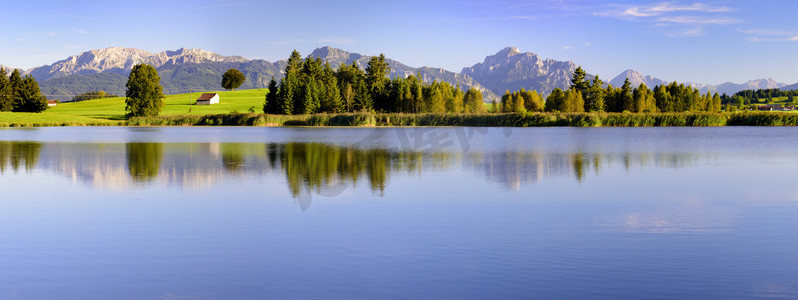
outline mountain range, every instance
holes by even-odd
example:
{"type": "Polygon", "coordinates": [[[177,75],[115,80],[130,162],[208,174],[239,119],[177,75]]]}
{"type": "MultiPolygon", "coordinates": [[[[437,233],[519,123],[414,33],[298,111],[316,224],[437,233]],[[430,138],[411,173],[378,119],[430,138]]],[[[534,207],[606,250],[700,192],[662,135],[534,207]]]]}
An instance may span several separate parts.
{"type": "MultiPolygon", "coordinates": [[[[51,99],[69,101],[76,95],[89,91],[102,90],[112,94],[124,95],[128,74],[135,64],[146,63],[155,67],[159,72],[165,94],[172,94],[216,90],[220,89],[221,76],[227,69],[236,68],[246,75],[247,80],[240,88],[265,88],[272,77],[281,79],[286,60],[271,62],[259,59],[249,59],[239,56],[224,56],[201,49],[182,49],[152,53],[141,49],[114,47],[83,52],[52,64],[25,70],[24,75],[31,75],[36,78],[44,95],[51,99]]],[[[573,73],[577,65],[572,61],[560,61],[542,58],[536,54],[529,52],[523,53],[514,47],[507,47],[458,73],[435,67],[411,67],[386,57],[391,70],[391,77],[420,74],[426,83],[435,80],[459,85],[464,89],[473,87],[483,91],[485,100],[497,99],[506,90],[514,91],[522,88],[547,94],[555,88],[568,88],[573,73]]],[[[790,85],[776,82],[771,79],[758,79],[739,84],[729,82],[717,85],[694,83],[684,83],[699,89],[704,93],[708,91],[731,94],[741,90],[767,88],[798,89],[798,84],[790,85]]],[[[309,56],[327,61],[334,69],[344,63],[350,64],[354,62],[364,69],[371,57],[330,47],[322,47],[314,50],[309,56]]],[[[627,77],[634,88],[643,83],[651,88],[668,82],[658,78],[644,75],[629,68],[608,82],[614,86],[621,86],[627,77]]]]}

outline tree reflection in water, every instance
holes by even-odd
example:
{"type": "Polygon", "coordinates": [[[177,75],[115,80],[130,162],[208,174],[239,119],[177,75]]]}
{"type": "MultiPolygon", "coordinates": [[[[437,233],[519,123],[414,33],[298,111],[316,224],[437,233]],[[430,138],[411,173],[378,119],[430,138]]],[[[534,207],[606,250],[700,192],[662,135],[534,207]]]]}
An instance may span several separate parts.
{"type": "Polygon", "coordinates": [[[152,181],[158,176],[161,163],[163,159],[163,143],[128,143],[126,146],[126,152],[128,168],[132,179],[136,182],[147,182],[152,181]]]}
{"type": "Polygon", "coordinates": [[[33,171],[37,166],[42,146],[42,143],[36,142],[0,141],[0,174],[3,174],[9,164],[15,173],[17,172],[23,164],[26,171],[33,171]]]}
{"type": "Polygon", "coordinates": [[[382,195],[387,185],[391,174],[399,172],[419,172],[425,162],[435,165],[441,165],[449,159],[450,155],[446,153],[426,153],[407,151],[393,151],[385,149],[363,149],[352,147],[344,147],[318,143],[288,143],[284,144],[266,144],[270,167],[284,170],[292,196],[299,197],[302,193],[303,188],[320,195],[332,196],[340,192],[347,186],[354,186],[365,177],[372,191],[382,195]]]}

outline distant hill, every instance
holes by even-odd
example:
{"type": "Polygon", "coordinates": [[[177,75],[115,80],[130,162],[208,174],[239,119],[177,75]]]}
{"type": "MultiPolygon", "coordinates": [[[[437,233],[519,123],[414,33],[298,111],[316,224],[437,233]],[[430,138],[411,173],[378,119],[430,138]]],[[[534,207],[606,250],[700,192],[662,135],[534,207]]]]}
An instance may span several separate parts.
{"type": "MultiPolygon", "coordinates": [[[[750,90],[780,88],[787,86],[787,84],[775,82],[773,79],[760,79],[756,80],[751,80],[741,84],[729,82],[717,85],[687,82],[683,84],[697,88],[702,93],[708,92],[731,95],[742,90],[750,90]]],[[[669,84],[669,82],[650,76],[646,76],[634,70],[629,69],[623,72],[609,82],[614,86],[619,88],[623,83],[625,78],[629,78],[633,87],[637,87],[640,83],[644,83],[650,88],[664,84],[669,84]]]]}
{"type": "Polygon", "coordinates": [[[2,65],[0,65],[0,69],[1,68],[5,69],[6,73],[5,75],[8,76],[13,72],[14,68],[2,65]]]}
{"type": "Polygon", "coordinates": [[[798,83],[794,84],[781,87],[780,89],[783,90],[787,91],[798,90],[798,83]]]}
{"type": "Polygon", "coordinates": [[[461,73],[469,76],[499,95],[504,94],[505,90],[515,91],[521,89],[534,90],[546,94],[555,88],[569,88],[572,75],[577,65],[571,61],[558,61],[551,59],[543,59],[536,54],[528,52],[522,54],[516,47],[507,47],[493,55],[486,57],[484,61],[463,69],[461,73]]]}
{"type": "Polygon", "coordinates": [[[609,84],[615,87],[621,87],[624,83],[626,78],[628,78],[632,87],[638,87],[641,83],[645,85],[650,88],[654,88],[655,86],[664,84],[668,83],[658,78],[655,78],[651,76],[646,76],[632,69],[628,69],[617,76],[611,80],[610,80],[609,84]]]}

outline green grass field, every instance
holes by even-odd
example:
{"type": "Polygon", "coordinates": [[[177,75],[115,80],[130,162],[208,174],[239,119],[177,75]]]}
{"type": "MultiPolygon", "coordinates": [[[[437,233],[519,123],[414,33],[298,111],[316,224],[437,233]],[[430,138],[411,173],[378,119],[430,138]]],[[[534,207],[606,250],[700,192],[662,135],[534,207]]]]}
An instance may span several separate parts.
{"type": "MultiPolygon", "coordinates": [[[[77,125],[117,125],[123,123],[125,119],[125,98],[121,97],[109,98],[70,103],[64,103],[40,113],[20,113],[0,112],[0,126],[59,126],[72,124],[77,125]]],[[[214,91],[220,94],[220,104],[201,106],[192,105],[201,93],[170,95],[165,97],[161,115],[197,115],[224,114],[234,112],[247,113],[251,108],[256,112],[261,112],[267,89],[250,89],[235,91],[214,91]]]]}

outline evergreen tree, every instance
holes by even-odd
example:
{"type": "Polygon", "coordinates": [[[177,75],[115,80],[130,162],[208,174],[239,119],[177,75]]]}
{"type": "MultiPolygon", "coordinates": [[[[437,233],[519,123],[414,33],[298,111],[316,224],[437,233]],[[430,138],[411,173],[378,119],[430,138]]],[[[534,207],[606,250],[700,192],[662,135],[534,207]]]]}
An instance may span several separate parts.
{"type": "Polygon", "coordinates": [[[320,111],[323,112],[336,113],[344,111],[344,105],[342,100],[341,93],[335,73],[330,66],[329,63],[325,63],[322,72],[321,79],[321,83],[323,87],[323,92],[322,97],[320,100],[320,111]]]}
{"type": "Polygon", "coordinates": [[[282,106],[279,100],[278,91],[278,87],[276,81],[273,76],[269,82],[268,88],[268,92],[266,95],[264,104],[263,109],[264,113],[269,114],[278,114],[282,113],[282,106]]]}
{"type": "Polygon", "coordinates": [[[603,112],[605,109],[605,91],[602,86],[603,86],[603,82],[600,80],[598,75],[596,75],[593,80],[592,85],[588,88],[587,92],[583,95],[585,102],[585,111],[594,112],[603,112]]]}
{"type": "Polygon", "coordinates": [[[6,76],[6,72],[4,68],[0,68],[0,111],[13,111],[13,97],[11,84],[9,80],[6,76]]]}
{"type": "Polygon", "coordinates": [[[294,100],[298,97],[300,81],[299,80],[299,73],[301,68],[302,60],[300,53],[297,50],[293,50],[288,60],[284,71],[285,77],[280,82],[278,92],[278,101],[281,105],[281,114],[290,114],[294,113],[294,100]]]}
{"type": "Polygon", "coordinates": [[[555,88],[550,95],[546,98],[544,110],[547,112],[565,112],[566,110],[565,95],[563,91],[559,88],[555,88]]]}
{"type": "Polygon", "coordinates": [[[608,85],[604,92],[605,110],[607,112],[620,112],[619,108],[620,108],[618,97],[620,93],[619,89],[615,88],[611,85],[608,85]]]}
{"type": "Polygon", "coordinates": [[[388,74],[390,74],[390,67],[386,61],[384,54],[379,54],[381,55],[371,57],[366,68],[365,81],[368,91],[372,98],[375,110],[386,111],[389,107],[388,95],[386,86],[389,81],[388,74]]]}
{"type": "Polygon", "coordinates": [[[37,81],[30,75],[26,75],[22,80],[21,84],[15,91],[14,97],[17,101],[17,105],[14,109],[15,112],[41,112],[47,109],[48,107],[46,98],[41,93],[37,81]]]}
{"type": "Polygon", "coordinates": [[[12,111],[17,111],[17,107],[20,107],[24,105],[21,100],[16,97],[17,91],[22,85],[22,77],[18,69],[14,69],[11,74],[9,78],[9,83],[10,89],[9,93],[11,100],[12,111]]]}
{"type": "Polygon", "coordinates": [[[668,91],[665,85],[660,85],[655,87],[654,92],[655,104],[660,112],[669,112],[673,111],[671,105],[672,100],[671,95],[668,91]]]}
{"type": "Polygon", "coordinates": [[[709,112],[717,112],[721,110],[721,97],[717,92],[713,95],[712,100],[712,104],[710,107],[709,112]]]}
{"type": "Polygon", "coordinates": [[[155,116],[160,113],[163,105],[163,89],[160,84],[160,76],[155,68],[146,64],[138,64],[133,67],[126,85],[127,89],[126,94],[126,109],[127,115],[136,117],[143,116],[155,116]]]}
{"type": "Polygon", "coordinates": [[[570,88],[574,89],[579,92],[583,95],[587,94],[590,87],[590,82],[586,78],[587,74],[579,65],[575,70],[572,76],[571,84],[570,88]]]}
{"type": "Polygon", "coordinates": [[[627,111],[631,111],[629,112],[635,111],[634,102],[632,91],[631,84],[628,78],[626,78],[620,90],[620,94],[618,94],[618,103],[620,106],[620,112],[627,111]]]}
{"type": "Polygon", "coordinates": [[[301,86],[301,92],[298,94],[301,95],[294,104],[294,114],[312,114],[316,112],[319,107],[320,103],[319,98],[319,88],[315,78],[310,77],[306,83],[301,86]]]}

